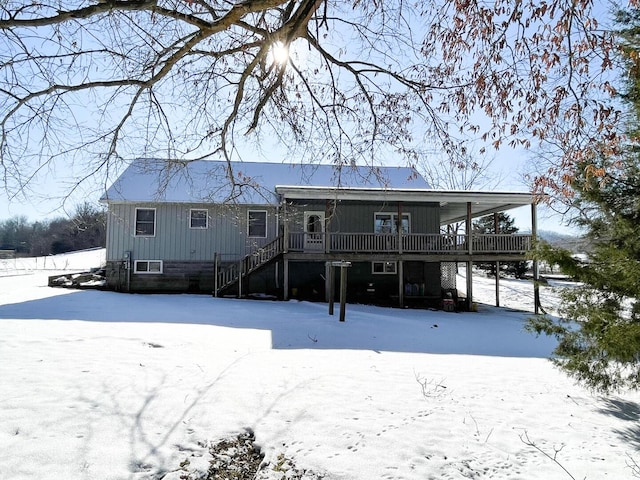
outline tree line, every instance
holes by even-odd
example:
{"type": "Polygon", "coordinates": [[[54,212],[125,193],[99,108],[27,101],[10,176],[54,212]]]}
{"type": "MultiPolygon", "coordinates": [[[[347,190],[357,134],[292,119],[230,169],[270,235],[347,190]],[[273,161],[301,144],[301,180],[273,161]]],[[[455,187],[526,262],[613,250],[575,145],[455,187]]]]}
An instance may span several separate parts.
{"type": "Polygon", "coordinates": [[[16,216],[0,222],[0,250],[9,251],[17,256],[38,256],[56,254],[96,247],[104,247],[106,240],[106,211],[87,202],[78,206],[73,214],[67,218],[61,217],[43,221],[29,221],[26,216],[16,216]]]}

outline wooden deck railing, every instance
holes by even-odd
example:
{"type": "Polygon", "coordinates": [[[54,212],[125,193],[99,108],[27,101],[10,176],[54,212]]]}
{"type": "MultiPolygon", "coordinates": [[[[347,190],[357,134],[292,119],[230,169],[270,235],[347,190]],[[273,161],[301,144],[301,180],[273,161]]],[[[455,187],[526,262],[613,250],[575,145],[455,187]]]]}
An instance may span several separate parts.
{"type": "MultiPolygon", "coordinates": [[[[504,234],[472,235],[471,250],[469,250],[467,235],[423,234],[404,234],[400,237],[396,234],[354,233],[300,233],[289,233],[287,250],[293,252],[316,253],[383,253],[434,254],[447,255],[471,253],[476,254],[524,254],[532,248],[532,236],[520,234],[504,234]]],[[[216,294],[272,260],[285,251],[284,237],[280,236],[240,260],[227,265],[221,269],[216,268],[216,294]]]]}
{"type": "MultiPolygon", "coordinates": [[[[288,250],[296,252],[357,253],[428,253],[441,254],[464,253],[469,251],[467,235],[425,234],[402,234],[400,244],[398,234],[352,233],[315,233],[309,234],[301,232],[289,234],[288,250]]],[[[487,234],[472,236],[471,253],[496,253],[515,254],[524,253],[530,250],[532,245],[531,235],[523,234],[487,234]]]]}

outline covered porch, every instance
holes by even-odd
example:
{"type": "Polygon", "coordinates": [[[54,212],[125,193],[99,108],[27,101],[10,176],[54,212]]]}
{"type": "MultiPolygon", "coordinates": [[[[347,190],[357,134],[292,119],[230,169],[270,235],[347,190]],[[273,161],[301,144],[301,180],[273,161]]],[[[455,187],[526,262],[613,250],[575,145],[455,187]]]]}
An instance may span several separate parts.
{"type": "MultiPolygon", "coordinates": [[[[277,186],[276,190],[281,197],[282,229],[282,247],[284,263],[284,290],[286,299],[288,292],[288,263],[299,261],[382,261],[394,262],[398,277],[397,294],[400,306],[404,306],[406,283],[403,266],[405,262],[465,262],[467,269],[466,290],[467,308],[471,308],[473,293],[472,265],[478,261],[492,261],[499,262],[525,260],[535,241],[537,230],[536,200],[532,194],[521,192],[493,192],[445,191],[426,189],[399,189],[333,188],[294,186],[277,186]],[[395,226],[392,232],[356,232],[332,231],[330,219],[335,208],[342,202],[358,202],[379,201],[395,210],[395,226]],[[438,206],[440,233],[427,233],[410,232],[401,222],[409,205],[423,203],[438,206]],[[306,221],[302,229],[291,230],[287,209],[290,202],[299,205],[305,202],[323,200],[327,206],[321,221],[309,226],[306,221]],[[531,214],[531,233],[519,234],[500,234],[497,213],[529,205],[531,214]],[[479,234],[473,232],[473,219],[493,214],[495,219],[495,234],[479,234]]],[[[537,310],[539,296],[537,287],[538,271],[536,262],[533,263],[534,289],[537,310]]],[[[496,305],[499,305],[499,278],[496,278],[496,305]]],[[[317,211],[317,202],[312,208],[317,211]]]]}

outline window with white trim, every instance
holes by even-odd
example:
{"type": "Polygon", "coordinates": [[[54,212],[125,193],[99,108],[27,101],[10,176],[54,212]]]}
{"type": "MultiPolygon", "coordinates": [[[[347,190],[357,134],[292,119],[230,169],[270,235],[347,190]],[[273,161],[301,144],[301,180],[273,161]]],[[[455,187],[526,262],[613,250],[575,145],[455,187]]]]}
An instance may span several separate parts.
{"type": "Polygon", "coordinates": [[[135,236],[155,236],[156,224],[156,212],[155,208],[136,208],[135,213],[135,236]]]}
{"type": "Polygon", "coordinates": [[[247,231],[249,237],[263,238],[267,238],[267,211],[259,210],[248,210],[248,222],[247,231]]]}
{"type": "Polygon", "coordinates": [[[134,273],[139,274],[163,274],[163,264],[162,260],[136,260],[134,263],[134,273]]]}
{"type": "Polygon", "coordinates": [[[393,261],[372,261],[372,274],[397,274],[397,262],[393,261]]]}
{"type": "MultiPolygon", "coordinates": [[[[380,234],[387,233],[397,233],[398,219],[398,213],[384,213],[380,212],[374,214],[374,233],[380,234]]],[[[410,233],[410,215],[408,214],[402,214],[401,231],[404,234],[410,233]]]]}
{"type": "Polygon", "coordinates": [[[190,209],[190,229],[208,229],[208,210],[204,209],[190,209]]]}

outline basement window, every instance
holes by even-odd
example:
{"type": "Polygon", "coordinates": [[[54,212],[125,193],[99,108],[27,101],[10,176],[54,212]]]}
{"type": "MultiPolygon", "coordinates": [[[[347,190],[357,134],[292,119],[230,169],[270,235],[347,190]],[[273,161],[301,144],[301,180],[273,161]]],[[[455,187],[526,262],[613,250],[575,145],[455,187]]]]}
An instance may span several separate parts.
{"type": "Polygon", "coordinates": [[[397,274],[397,262],[387,261],[373,261],[372,264],[372,274],[397,274]]]}
{"type": "Polygon", "coordinates": [[[163,274],[163,262],[160,260],[136,260],[134,263],[134,273],[139,274],[163,274]]]}

